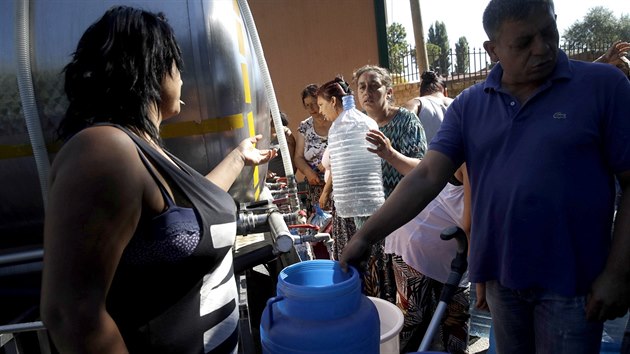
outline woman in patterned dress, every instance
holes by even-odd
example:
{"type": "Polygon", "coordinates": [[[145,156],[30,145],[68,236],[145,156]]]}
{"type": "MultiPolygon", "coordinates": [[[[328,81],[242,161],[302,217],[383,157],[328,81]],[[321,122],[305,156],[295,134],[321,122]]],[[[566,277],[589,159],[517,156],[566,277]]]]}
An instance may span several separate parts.
{"type": "MultiPolygon", "coordinates": [[[[400,335],[400,348],[402,353],[417,350],[439,301],[440,293],[450,273],[450,263],[456,251],[455,241],[447,243],[439,239],[440,232],[446,227],[456,225],[462,227],[467,234],[470,227],[470,196],[465,166],[461,166],[447,186],[429,206],[413,220],[373,246],[372,253],[381,252],[383,268],[376,260],[369,274],[376,274],[374,283],[378,285],[385,284],[389,285],[391,280],[390,265],[394,274],[397,306],[403,311],[405,322],[400,335]],[[386,279],[379,281],[379,277],[386,279]]],[[[413,141],[402,127],[395,116],[387,122],[381,109],[374,109],[378,100],[370,97],[368,93],[370,84],[378,88],[378,78],[382,75],[382,71],[368,67],[363,72],[359,75],[359,92],[366,91],[361,100],[369,115],[376,118],[380,131],[373,131],[368,138],[376,147],[373,151],[383,159],[384,183],[387,187],[388,181],[391,189],[385,188],[387,197],[400,179],[419,163],[419,159],[402,152],[406,149],[404,141],[413,141]],[[386,180],[388,173],[390,179],[386,180]]],[[[440,323],[439,332],[434,338],[431,349],[453,353],[465,353],[467,349],[469,306],[469,292],[467,280],[464,279],[450,302],[446,314],[440,323]]],[[[443,110],[435,110],[436,115],[443,114],[443,110]]],[[[373,97],[379,97],[377,92],[373,97]]]]}
{"type": "MultiPolygon", "coordinates": [[[[328,141],[328,132],[333,121],[327,121],[320,112],[317,103],[317,94],[318,86],[314,84],[310,84],[303,89],[301,96],[303,105],[310,115],[309,117],[301,122],[298,127],[299,134],[296,134],[296,146],[294,159],[296,166],[305,177],[306,182],[308,183],[310,203],[308,210],[309,216],[313,211],[313,205],[318,202],[325,182],[324,177],[324,173],[325,169],[321,163],[324,150],[326,149],[328,141]]],[[[331,206],[325,206],[323,210],[329,210],[331,206]]]]}
{"type": "MultiPolygon", "coordinates": [[[[388,71],[378,66],[366,65],[356,70],[352,76],[357,85],[357,95],[359,103],[369,117],[375,120],[380,129],[370,131],[367,136],[368,141],[378,147],[384,147],[387,141],[391,146],[391,154],[383,155],[381,150],[371,150],[382,158],[383,183],[385,198],[389,196],[403,176],[400,170],[410,169],[417,164],[417,160],[422,158],[427,148],[425,133],[419,118],[413,113],[402,107],[394,106],[393,101],[393,81],[388,71]]],[[[396,289],[391,255],[384,253],[384,240],[374,245],[368,263],[368,268],[364,276],[364,287],[367,295],[378,297],[396,304],[396,289]]],[[[367,218],[355,218],[356,227],[359,228],[367,218]]]]}

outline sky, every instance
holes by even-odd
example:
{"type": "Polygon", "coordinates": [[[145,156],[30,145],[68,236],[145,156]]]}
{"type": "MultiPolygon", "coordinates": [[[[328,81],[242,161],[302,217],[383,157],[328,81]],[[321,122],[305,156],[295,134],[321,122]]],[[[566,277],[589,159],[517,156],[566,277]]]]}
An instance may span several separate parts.
{"type": "MultiPolygon", "coordinates": [[[[444,22],[450,43],[453,48],[460,37],[465,36],[471,48],[482,48],[483,42],[487,39],[482,24],[482,14],[489,0],[420,0],[420,4],[425,37],[425,41],[429,27],[437,21],[444,22]]],[[[554,0],[558,27],[560,35],[574,23],[583,19],[591,7],[602,6],[612,11],[618,19],[621,14],[630,14],[630,1],[626,0],[554,0]]],[[[413,44],[413,28],[408,0],[386,0],[386,8],[388,25],[394,22],[402,23],[406,29],[408,42],[413,44]]]]}

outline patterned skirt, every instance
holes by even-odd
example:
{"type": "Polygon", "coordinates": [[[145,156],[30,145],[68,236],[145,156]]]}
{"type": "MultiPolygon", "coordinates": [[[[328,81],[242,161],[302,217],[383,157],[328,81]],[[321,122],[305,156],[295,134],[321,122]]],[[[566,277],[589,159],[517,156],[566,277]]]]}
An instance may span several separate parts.
{"type": "MultiPolygon", "coordinates": [[[[406,264],[400,256],[393,255],[392,259],[398,292],[397,305],[402,311],[404,315],[404,322],[402,330],[399,336],[401,353],[417,351],[439,302],[443,284],[424,275],[406,264]]],[[[430,350],[439,351],[446,351],[450,353],[467,353],[468,326],[470,299],[470,291],[468,287],[459,287],[448,305],[445,313],[430,347],[430,350]]]]}
{"type": "Polygon", "coordinates": [[[343,249],[354,234],[356,230],[353,218],[344,218],[338,216],[333,202],[332,209],[332,232],[331,236],[334,242],[332,249],[332,259],[339,260],[341,256],[343,249]]]}

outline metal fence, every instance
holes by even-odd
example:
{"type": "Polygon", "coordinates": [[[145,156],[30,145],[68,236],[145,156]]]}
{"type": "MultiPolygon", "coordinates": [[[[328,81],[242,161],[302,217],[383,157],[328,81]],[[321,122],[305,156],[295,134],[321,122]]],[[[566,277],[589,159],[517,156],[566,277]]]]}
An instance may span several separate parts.
{"type": "MultiPolygon", "coordinates": [[[[456,71],[457,54],[450,48],[447,56],[450,64],[448,72],[444,73],[439,67],[431,66],[431,63],[435,63],[439,61],[439,55],[428,55],[428,62],[431,70],[439,71],[446,77],[447,82],[454,81],[464,81],[475,82],[485,78],[493,65],[487,52],[482,48],[473,48],[468,51],[468,64],[465,70],[456,71]]],[[[408,44],[406,55],[396,58],[390,54],[390,63],[399,63],[400,72],[393,72],[394,84],[411,83],[420,81],[421,72],[419,72],[416,57],[415,46],[408,44]]],[[[601,43],[590,48],[582,47],[578,48],[567,44],[561,44],[560,48],[572,59],[587,61],[593,61],[605,52],[611,45],[611,43],[601,43]]]]}

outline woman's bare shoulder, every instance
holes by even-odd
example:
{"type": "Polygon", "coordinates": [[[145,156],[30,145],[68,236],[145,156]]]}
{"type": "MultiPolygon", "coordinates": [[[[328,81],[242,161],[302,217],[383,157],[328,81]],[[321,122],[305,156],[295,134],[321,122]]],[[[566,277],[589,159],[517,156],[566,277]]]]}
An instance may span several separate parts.
{"type": "Polygon", "coordinates": [[[412,112],[415,114],[420,110],[422,106],[422,101],[421,103],[420,97],[416,97],[407,101],[402,107],[403,107],[412,112]]]}
{"type": "Polygon", "coordinates": [[[118,128],[110,126],[97,126],[84,129],[67,141],[54,159],[51,174],[53,179],[62,170],[69,170],[77,174],[107,174],[111,173],[126,174],[137,173],[140,162],[135,144],[127,134],[118,128]]]}

